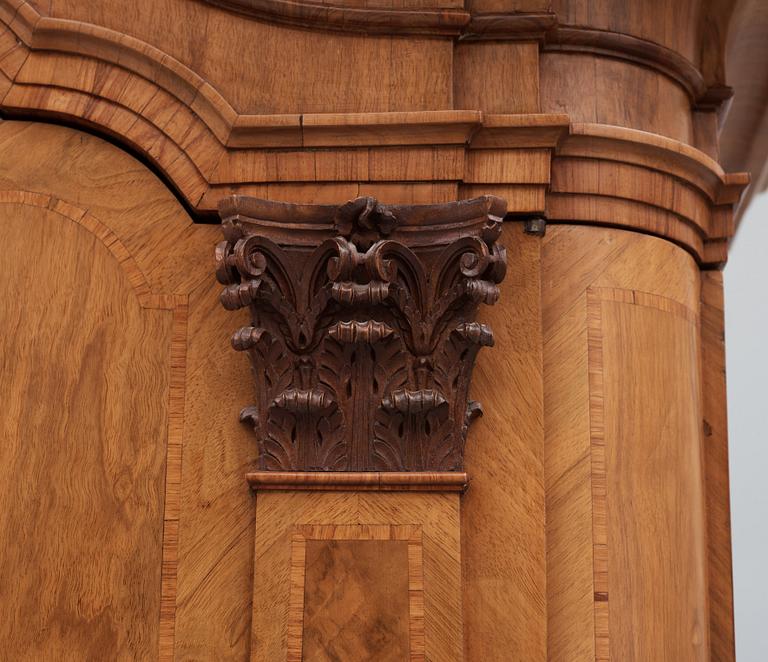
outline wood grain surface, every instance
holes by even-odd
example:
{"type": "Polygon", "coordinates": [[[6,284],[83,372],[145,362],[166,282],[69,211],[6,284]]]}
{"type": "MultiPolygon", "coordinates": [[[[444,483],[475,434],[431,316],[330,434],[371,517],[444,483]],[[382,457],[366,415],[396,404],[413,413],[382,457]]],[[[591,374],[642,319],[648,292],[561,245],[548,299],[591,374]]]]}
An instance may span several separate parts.
{"type": "MultiPolygon", "coordinates": [[[[459,533],[459,497],[455,494],[269,491],[257,493],[256,504],[251,660],[281,659],[300,660],[306,634],[312,639],[311,649],[316,655],[318,637],[325,636],[315,629],[307,632],[304,620],[307,615],[307,599],[312,606],[320,596],[306,584],[309,541],[314,540],[407,542],[408,630],[408,660],[462,660],[461,555],[459,533]]],[[[368,635],[364,635],[378,611],[364,619],[362,614],[344,624],[345,635],[338,643],[353,646],[349,659],[367,659],[368,635]]],[[[344,613],[337,610],[309,618],[324,632],[339,631],[344,613]],[[341,618],[336,627],[323,619],[341,618]]],[[[323,639],[327,651],[336,644],[323,639]]]]}
{"type": "MultiPolygon", "coordinates": [[[[721,282],[719,273],[748,176],[722,168],[756,160],[760,89],[735,111],[740,140],[728,146],[726,55],[729,26],[743,31],[756,4],[703,0],[623,2],[616,0],[402,0],[257,0],[94,2],[83,0],[0,0],[0,217],[3,240],[0,312],[7,331],[2,338],[0,531],[12,542],[0,556],[0,647],[10,659],[274,660],[327,654],[328,622],[318,604],[339,604],[341,657],[371,657],[371,628],[382,622],[391,654],[403,658],[403,570],[407,565],[407,642],[410,659],[557,662],[734,660],[721,282]],[[506,197],[510,213],[502,233],[509,264],[499,303],[479,316],[494,327],[496,346],[479,355],[470,394],[486,406],[466,441],[466,479],[353,477],[344,482],[254,477],[255,439],[231,413],[254,399],[248,366],[228,346],[233,320],[220,306],[210,256],[221,229],[208,224],[220,199],[234,193],[299,203],[336,204],[366,194],[386,203],[439,203],[488,194],[506,197]],[[545,236],[526,235],[521,221],[531,215],[548,217],[545,236]],[[382,608],[352,614],[364,584],[382,608]],[[311,586],[341,576],[339,594],[305,591],[307,570],[311,586]]],[[[754,35],[750,30],[730,59],[738,84],[749,84],[754,35]]]]}
{"type": "Polygon", "coordinates": [[[484,401],[485,412],[469,439],[465,454],[466,469],[471,478],[471,486],[462,500],[462,551],[464,596],[465,652],[467,660],[546,659],[546,564],[543,456],[544,449],[541,335],[541,288],[540,239],[524,234],[520,223],[507,223],[501,241],[508,250],[508,271],[498,304],[481,312],[480,318],[494,327],[497,347],[505,347],[504,351],[478,355],[470,396],[484,401]]]}
{"type": "MultiPolygon", "coordinates": [[[[5,343],[25,341],[26,345],[4,350],[3,357],[25,357],[37,343],[65,342],[60,351],[40,348],[31,366],[42,370],[44,356],[57,356],[47,369],[52,396],[41,397],[38,417],[48,431],[35,433],[33,427],[22,433],[44,439],[66,434],[57,445],[46,442],[45,463],[26,463],[17,473],[24,485],[50,470],[64,475],[62,498],[47,503],[52,526],[66,526],[66,532],[49,538],[59,549],[49,583],[62,608],[40,612],[39,618],[65,618],[69,624],[29,629],[29,640],[17,639],[18,628],[2,637],[11,652],[17,640],[30,647],[27,655],[82,659],[101,659],[104,648],[116,650],[116,658],[173,658],[181,475],[186,390],[187,292],[211,275],[202,261],[196,271],[178,267],[195,263],[195,253],[215,240],[214,228],[194,225],[173,196],[145,167],[123,152],[97,138],[68,129],[40,124],[1,122],[0,129],[2,150],[19,155],[14,161],[0,160],[0,194],[5,228],[18,227],[18,241],[28,241],[29,230],[52,245],[34,273],[44,264],[52,271],[49,281],[55,289],[32,307],[17,296],[3,296],[3,313],[35,324],[25,332],[6,336],[5,343]],[[96,639],[89,634],[94,616],[66,604],[82,604],[101,613],[106,635],[96,639]],[[105,572],[90,557],[102,549],[114,557],[105,572]],[[45,332],[40,323],[54,324],[60,316],[64,335],[45,332]],[[164,229],[173,226],[181,242],[169,241],[164,229]],[[82,354],[89,346],[100,357],[95,363],[82,354]],[[112,531],[114,513],[121,513],[120,527],[112,531]],[[126,582],[142,588],[125,592],[126,582]],[[89,366],[93,373],[80,375],[82,366],[89,366]],[[109,599],[115,607],[98,607],[109,599]],[[57,305],[55,316],[44,312],[57,305]]],[[[19,260],[5,252],[3,273],[27,280],[30,260],[19,260]]],[[[23,499],[7,512],[9,526],[30,508],[23,499]]],[[[10,570],[31,557],[20,556],[4,565],[10,570]]],[[[3,286],[19,289],[21,281],[3,279],[3,286]]],[[[17,395],[18,407],[35,403],[17,395]]],[[[27,452],[38,453],[36,444],[27,444],[27,452]]],[[[13,416],[2,420],[18,427],[13,416]]]]}
{"type": "Polygon", "coordinates": [[[542,262],[547,284],[543,289],[544,372],[547,442],[545,457],[547,509],[549,657],[556,660],[618,659],[627,660],[666,659],[707,660],[708,610],[700,383],[698,373],[698,272],[689,257],[679,249],[654,238],[608,229],[557,226],[549,229],[542,246],[542,262]]]}
{"type": "Polygon", "coordinates": [[[18,660],[61,659],[98,659],[107,652],[116,659],[144,659],[156,656],[159,632],[161,556],[163,529],[163,490],[169,394],[169,352],[174,331],[171,310],[145,306],[114,251],[87,227],[96,221],[80,222],[86,210],[43,195],[0,192],[5,250],[2,259],[2,324],[13,332],[4,334],[1,392],[8,408],[3,418],[2,479],[0,528],[5,544],[0,582],[0,594],[6,607],[0,633],[5,655],[18,660]],[[11,256],[28,254],[29,236],[36,236],[34,259],[12,260],[11,256]]]}
{"type": "Polygon", "coordinates": [[[697,313],[673,300],[643,292],[610,289],[589,292],[590,304],[600,306],[599,317],[590,319],[590,341],[601,344],[602,361],[590,350],[590,373],[599,373],[590,385],[590,399],[595,575],[596,635],[598,652],[607,651],[606,659],[639,660],[657,659],[708,660],[707,559],[702,467],[700,383],[696,369],[698,364],[697,313]],[[661,555],[650,541],[659,541],[669,552],[661,555]],[[594,396],[601,392],[602,403],[594,396]]]}
{"type": "Polygon", "coordinates": [[[736,659],[735,648],[729,481],[725,364],[723,274],[716,271],[704,271],[701,275],[701,353],[703,416],[703,445],[707,517],[710,642],[710,658],[714,661],[732,662],[736,659]]]}
{"type": "Polygon", "coordinates": [[[409,658],[409,542],[402,540],[310,540],[305,541],[305,574],[303,580],[304,594],[302,632],[302,660],[365,659],[398,662],[409,658]]]}

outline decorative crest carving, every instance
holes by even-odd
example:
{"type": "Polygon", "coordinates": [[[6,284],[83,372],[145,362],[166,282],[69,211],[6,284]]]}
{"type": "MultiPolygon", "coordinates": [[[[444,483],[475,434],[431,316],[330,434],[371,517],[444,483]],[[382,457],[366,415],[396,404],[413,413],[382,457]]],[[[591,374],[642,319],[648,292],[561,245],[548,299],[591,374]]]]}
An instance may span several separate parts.
{"type": "Polygon", "coordinates": [[[232,347],[249,354],[255,382],[255,403],[242,410],[240,417],[254,428],[258,443],[258,463],[260,470],[333,471],[454,471],[462,469],[467,427],[481,412],[480,404],[467,399],[475,356],[481,347],[493,345],[492,330],[474,320],[479,303],[495,304],[506,269],[506,253],[497,241],[506,203],[492,196],[445,204],[408,206],[384,205],[367,196],[339,206],[295,205],[234,196],[219,204],[226,239],[216,247],[217,277],[224,286],[220,300],[226,309],[249,308],[252,322],[232,335],[232,347]]]}

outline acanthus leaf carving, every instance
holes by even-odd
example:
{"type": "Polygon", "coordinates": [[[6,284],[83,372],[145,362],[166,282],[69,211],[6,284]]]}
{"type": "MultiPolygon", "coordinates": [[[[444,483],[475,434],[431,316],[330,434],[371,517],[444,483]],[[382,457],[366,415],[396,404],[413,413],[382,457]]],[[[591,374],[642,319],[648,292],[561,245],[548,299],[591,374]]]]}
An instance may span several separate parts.
{"type": "Polygon", "coordinates": [[[468,401],[469,384],[477,351],[494,343],[490,328],[474,320],[479,304],[495,304],[506,269],[506,251],[497,244],[506,203],[491,196],[447,204],[411,206],[383,205],[371,197],[359,198],[340,206],[294,205],[233,196],[220,204],[225,240],[216,247],[217,277],[224,286],[220,301],[229,311],[248,307],[252,322],[233,333],[232,347],[249,355],[255,383],[255,402],[241,411],[241,419],[253,427],[258,443],[259,469],[290,471],[460,471],[469,424],[482,412],[479,403],[468,401]]]}

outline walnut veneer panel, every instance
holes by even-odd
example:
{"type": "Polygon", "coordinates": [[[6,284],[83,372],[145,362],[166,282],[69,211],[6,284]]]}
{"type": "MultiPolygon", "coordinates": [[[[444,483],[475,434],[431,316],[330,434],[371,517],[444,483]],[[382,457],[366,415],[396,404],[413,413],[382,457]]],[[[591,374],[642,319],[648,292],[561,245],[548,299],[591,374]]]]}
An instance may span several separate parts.
{"type": "Polygon", "coordinates": [[[200,255],[207,255],[218,237],[219,228],[195,225],[174,196],[162,182],[142,164],[122,150],[94,136],[72,129],[43,123],[0,120],[0,188],[16,188],[52,195],[86,208],[118,237],[146,280],[150,292],[160,295],[185,294],[211,278],[209,265],[201,264],[200,255]]]}
{"type": "Polygon", "coordinates": [[[98,224],[81,209],[43,195],[0,191],[3,249],[0,259],[0,323],[3,327],[0,380],[3,403],[0,475],[0,535],[3,539],[0,590],[4,613],[0,623],[0,646],[6,659],[154,659],[158,644],[165,471],[173,311],[147,308],[131,272],[101,235],[98,224]]]}
{"type": "Polygon", "coordinates": [[[708,638],[705,522],[698,341],[699,273],[689,254],[660,239],[614,229],[565,226],[550,227],[542,243],[542,313],[544,337],[545,471],[547,505],[547,575],[549,660],[590,660],[705,659],[708,638]]]}
{"type": "Polygon", "coordinates": [[[408,542],[399,540],[306,540],[303,628],[303,660],[309,662],[331,660],[360,659],[399,662],[409,657],[409,629],[408,542]]]}

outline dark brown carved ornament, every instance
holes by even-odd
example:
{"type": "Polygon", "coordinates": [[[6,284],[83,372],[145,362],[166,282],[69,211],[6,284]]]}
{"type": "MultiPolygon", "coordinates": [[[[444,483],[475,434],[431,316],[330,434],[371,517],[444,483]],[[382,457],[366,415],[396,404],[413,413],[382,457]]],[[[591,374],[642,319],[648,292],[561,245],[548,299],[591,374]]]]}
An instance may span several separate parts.
{"type": "Polygon", "coordinates": [[[358,198],[340,206],[297,205],[233,196],[219,205],[226,239],[216,248],[217,278],[225,286],[220,299],[227,309],[249,308],[252,322],[234,332],[232,346],[249,354],[255,381],[255,403],[241,411],[241,419],[253,426],[258,442],[259,470],[307,471],[461,471],[468,425],[482,412],[479,403],[467,399],[475,356],[481,347],[494,344],[490,328],[474,321],[479,303],[494,304],[507,267],[504,248],[497,243],[506,206],[503,200],[491,196],[440,205],[384,206],[372,198],[358,198]]]}

